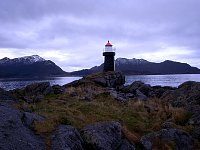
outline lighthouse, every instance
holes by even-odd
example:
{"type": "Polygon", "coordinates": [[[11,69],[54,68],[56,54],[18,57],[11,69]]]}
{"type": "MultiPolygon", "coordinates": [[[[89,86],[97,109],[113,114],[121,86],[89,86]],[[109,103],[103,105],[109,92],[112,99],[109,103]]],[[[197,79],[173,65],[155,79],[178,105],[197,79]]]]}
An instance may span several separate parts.
{"type": "Polygon", "coordinates": [[[115,52],[114,47],[113,49],[111,42],[110,44],[109,39],[107,43],[105,46],[104,53],[103,51],[104,61],[104,72],[110,71],[114,71],[115,69],[115,61],[114,63],[115,59],[114,61],[115,52]]]}

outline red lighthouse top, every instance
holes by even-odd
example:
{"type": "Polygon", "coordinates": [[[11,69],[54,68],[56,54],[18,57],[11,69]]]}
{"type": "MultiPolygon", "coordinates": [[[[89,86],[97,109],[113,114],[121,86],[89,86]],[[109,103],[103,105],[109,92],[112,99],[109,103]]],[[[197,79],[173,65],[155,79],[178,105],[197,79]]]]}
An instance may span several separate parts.
{"type": "Polygon", "coordinates": [[[112,47],[112,45],[109,41],[108,39],[108,43],[104,46],[108,46],[112,47]]]}

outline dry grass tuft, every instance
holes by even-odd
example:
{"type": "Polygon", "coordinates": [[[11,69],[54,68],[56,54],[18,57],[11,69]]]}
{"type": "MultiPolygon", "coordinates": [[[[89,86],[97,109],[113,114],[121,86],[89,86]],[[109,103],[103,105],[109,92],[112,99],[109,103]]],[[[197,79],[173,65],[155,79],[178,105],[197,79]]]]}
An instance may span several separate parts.
{"type": "Polygon", "coordinates": [[[134,143],[138,143],[140,137],[147,133],[160,130],[161,124],[167,121],[174,122],[180,128],[187,128],[191,130],[191,128],[186,125],[182,126],[185,121],[190,117],[182,108],[175,108],[170,105],[164,103],[159,99],[153,99],[146,101],[132,100],[131,99],[127,105],[123,105],[114,100],[103,88],[93,85],[82,84],[81,86],[77,87],[67,87],[65,94],[59,95],[52,95],[46,96],[44,100],[38,103],[33,104],[29,104],[22,102],[20,108],[26,107],[31,110],[35,113],[45,117],[47,121],[45,122],[34,122],[34,128],[37,134],[40,134],[47,138],[47,143],[49,143],[49,136],[55,129],[59,124],[69,124],[77,128],[81,128],[86,125],[92,123],[99,121],[107,121],[111,120],[121,122],[123,125],[123,134],[129,141],[134,143]],[[88,95],[88,93],[91,94],[91,99],[88,101],[80,100],[80,97],[88,95]],[[70,95],[75,92],[77,96],[70,95]]]}

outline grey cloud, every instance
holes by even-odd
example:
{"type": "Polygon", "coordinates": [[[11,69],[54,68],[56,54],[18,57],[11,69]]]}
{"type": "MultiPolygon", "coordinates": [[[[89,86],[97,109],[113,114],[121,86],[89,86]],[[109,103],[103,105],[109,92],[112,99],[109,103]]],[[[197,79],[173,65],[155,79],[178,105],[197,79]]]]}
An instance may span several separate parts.
{"type": "MultiPolygon", "coordinates": [[[[0,2],[0,48],[12,49],[18,49],[21,53],[16,53],[16,57],[22,54],[27,55],[38,52],[45,57],[48,51],[60,51],[59,55],[63,53],[72,54],[69,56],[79,56],[75,62],[66,54],[66,61],[58,60],[60,56],[51,58],[62,67],[67,68],[66,66],[84,68],[90,67],[103,63],[102,50],[106,41],[110,39],[117,48],[117,57],[134,57],[135,55],[152,53],[162,51],[164,45],[170,48],[183,48],[188,50],[189,56],[183,53],[183,55],[177,54],[175,59],[181,61],[186,58],[189,63],[197,62],[200,46],[199,40],[200,36],[200,29],[199,31],[200,21],[199,13],[200,5],[200,1],[196,0],[185,1],[181,0],[153,0],[149,1],[143,0],[112,0],[108,1],[82,0],[5,0],[0,2]]],[[[175,57],[175,53],[170,59],[175,57]]]]}

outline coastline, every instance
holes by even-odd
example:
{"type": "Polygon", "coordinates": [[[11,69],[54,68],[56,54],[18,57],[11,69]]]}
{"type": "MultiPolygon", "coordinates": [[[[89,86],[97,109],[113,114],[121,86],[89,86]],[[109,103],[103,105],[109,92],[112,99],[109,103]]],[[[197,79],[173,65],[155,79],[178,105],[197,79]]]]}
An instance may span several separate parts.
{"type": "MultiPolygon", "coordinates": [[[[71,147],[75,144],[82,149],[87,149],[92,146],[95,149],[106,149],[110,143],[117,145],[116,150],[120,147],[123,149],[132,150],[140,148],[145,149],[151,149],[152,146],[159,147],[175,147],[180,150],[182,145],[187,149],[199,148],[200,144],[198,141],[199,135],[198,130],[200,113],[200,107],[198,102],[200,83],[191,81],[183,83],[177,88],[170,87],[152,86],[136,81],[127,86],[124,86],[125,80],[125,76],[118,72],[110,72],[104,73],[94,74],[61,86],[57,85],[51,86],[49,82],[37,83],[24,87],[26,88],[12,90],[8,92],[0,89],[0,105],[2,112],[0,115],[3,119],[2,124],[10,122],[4,116],[9,116],[14,124],[21,124],[17,127],[9,126],[9,130],[3,126],[0,127],[1,130],[9,134],[7,139],[12,138],[16,140],[3,141],[0,145],[4,145],[8,150],[10,145],[5,143],[11,142],[13,146],[18,137],[32,144],[34,148],[39,146],[41,150],[47,148],[59,149],[60,144],[71,147]]],[[[19,142],[17,147],[29,149],[28,145],[19,142]]]]}

